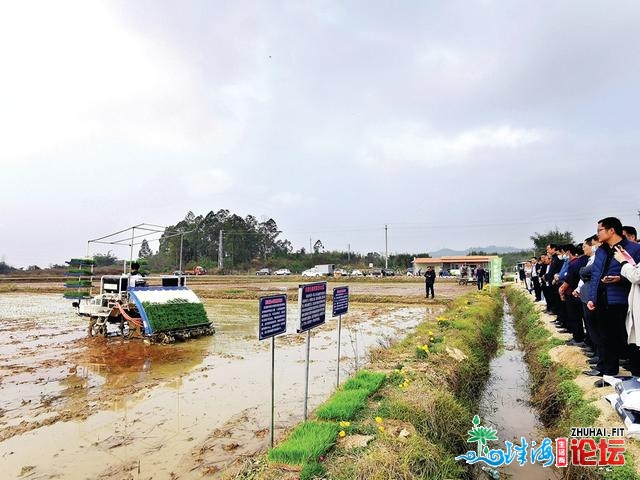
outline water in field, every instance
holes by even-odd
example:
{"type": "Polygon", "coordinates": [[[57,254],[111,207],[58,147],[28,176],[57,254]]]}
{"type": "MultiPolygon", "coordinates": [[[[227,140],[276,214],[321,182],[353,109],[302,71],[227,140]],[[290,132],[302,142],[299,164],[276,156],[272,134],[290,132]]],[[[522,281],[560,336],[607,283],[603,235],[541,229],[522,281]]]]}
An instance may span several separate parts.
{"type": "MultiPolygon", "coordinates": [[[[252,454],[267,447],[270,416],[270,341],[257,341],[258,302],[241,300],[206,300],[205,307],[218,332],[213,336],[170,345],[151,345],[138,340],[86,338],[87,321],[76,316],[69,302],[56,295],[9,294],[0,296],[0,469],[6,478],[55,479],[120,479],[196,478],[219,471],[241,455],[252,454]]],[[[342,321],[340,369],[342,381],[366,362],[369,348],[402,337],[433,312],[423,306],[412,307],[352,305],[342,321]]],[[[277,433],[303,419],[306,334],[296,334],[297,305],[289,305],[287,334],[276,339],[275,414],[277,433]]],[[[311,334],[309,410],[320,404],[335,389],[337,357],[337,322],[334,318],[311,334]]]]}

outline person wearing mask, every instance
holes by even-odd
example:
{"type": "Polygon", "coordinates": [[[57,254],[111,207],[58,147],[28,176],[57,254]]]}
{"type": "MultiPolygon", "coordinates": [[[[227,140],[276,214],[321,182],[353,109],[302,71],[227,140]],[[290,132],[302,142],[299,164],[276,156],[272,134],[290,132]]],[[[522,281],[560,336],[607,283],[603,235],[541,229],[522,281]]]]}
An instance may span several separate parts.
{"type": "Polygon", "coordinates": [[[580,280],[579,270],[587,264],[588,257],[583,255],[583,249],[581,245],[567,245],[564,250],[568,255],[568,265],[565,277],[559,289],[560,296],[564,299],[567,313],[567,323],[568,329],[572,334],[573,338],[566,343],[569,345],[582,347],[587,345],[584,343],[585,335],[583,321],[582,305],[580,299],[572,294],[577,287],[580,280]]]}

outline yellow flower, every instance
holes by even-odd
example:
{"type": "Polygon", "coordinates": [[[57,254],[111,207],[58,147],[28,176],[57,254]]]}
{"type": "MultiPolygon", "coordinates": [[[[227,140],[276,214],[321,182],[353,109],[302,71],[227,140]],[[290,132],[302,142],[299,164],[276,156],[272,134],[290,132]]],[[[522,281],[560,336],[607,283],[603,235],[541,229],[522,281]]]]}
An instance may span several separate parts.
{"type": "Polygon", "coordinates": [[[381,417],[378,416],[375,418],[375,422],[380,424],[383,421],[381,417]]]}
{"type": "Polygon", "coordinates": [[[433,332],[431,331],[428,332],[429,336],[433,337],[431,336],[433,336],[433,332]]]}
{"type": "Polygon", "coordinates": [[[341,437],[341,438],[346,436],[346,434],[344,430],[341,430],[339,433],[339,437],[341,437]]]}
{"type": "Polygon", "coordinates": [[[382,426],[378,426],[378,430],[381,432],[384,432],[384,427],[382,426]]]}
{"type": "Polygon", "coordinates": [[[351,426],[349,421],[340,421],[339,424],[339,426],[343,428],[351,426]]]}

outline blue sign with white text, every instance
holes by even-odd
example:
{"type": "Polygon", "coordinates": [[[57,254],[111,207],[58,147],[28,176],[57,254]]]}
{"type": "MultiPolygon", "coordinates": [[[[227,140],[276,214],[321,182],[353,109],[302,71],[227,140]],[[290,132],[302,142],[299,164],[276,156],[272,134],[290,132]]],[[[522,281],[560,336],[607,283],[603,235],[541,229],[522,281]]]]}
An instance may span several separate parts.
{"type": "Polygon", "coordinates": [[[286,320],[287,310],[286,295],[273,295],[275,296],[261,297],[259,300],[259,340],[270,338],[282,334],[286,332],[286,320]]]}
{"type": "Polygon", "coordinates": [[[349,295],[349,288],[345,286],[346,287],[335,287],[333,290],[333,301],[332,316],[334,317],[348,313],[349,295]]]}
{"type": "Polygon", "coordinates": [[[299,285],[299,300],[300,322],[298,331],[303,332],[325,323],[326,313],[326,290],[327,286],[326,282],[299,285]]]}

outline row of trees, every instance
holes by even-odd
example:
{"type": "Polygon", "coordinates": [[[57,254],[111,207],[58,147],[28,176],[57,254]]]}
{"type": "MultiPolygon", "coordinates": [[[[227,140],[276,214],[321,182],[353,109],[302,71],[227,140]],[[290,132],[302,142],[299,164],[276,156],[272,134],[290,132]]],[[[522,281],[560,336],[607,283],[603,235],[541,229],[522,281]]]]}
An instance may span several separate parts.
{"type": "MultiPolygon", "coordinates": [[[[366,267],[370,264],[379,267],[386,265],[384,257],[379,252],[370,252],[364,255],[345,251],[325,251],[321,241],[317,240],[309,253],[303,248],[294,252],[289,240],[279,238],[282,233],[273,219],[261,221],[250,215],[243,218],[223,208],[215,212],[211,211],[203,216],[189,212],[184,219],[166,229],[160,240],[158,252],[153,253],[146,239],[142,241],[138,254],[150,271],[167,272],[178,268],[181,263],[184,270],[199,264],[209,270],[217,268],[218,264],[220,233],[222,231],[223,266],[225,271],[245,271],[255,268],[267,267],[274,268],[288,268],[294,272],[299,272],[316,264],[336,264],[342,266],[366,267]]],[[[570,231],[561,232],[557,228],[542,234],[537,232],[530,237],[534,245],[533,249],[501,255],[506,269],[520,261],[544,253],[546,246],[551,243],[561,244],[574,243],[573,235],[570,231]]],[[[387,260],[388,267],[401,271],[412,265],[413,257],[429,257],[428,253],[391,254],[387,260]]],[[[97,267],[116,265],[120,260],[111,253],[95,255],[94,260],[97,267]]],[[[0,274],[10,273],[16,270],[2,261],[0,265],[0,274]]],[[[495,252],[471,252],[471,254],[492,254],[495,252]]]]}
{"type": "MultiPolygon", "coordinates": [[[[301,271],[315,264],[331,263],[341,265],[356,265],[363,266],[372,263],[377,266],[384,265],[384,259],[378,252],[371,252],[364,255],[343,251],[325,251],[320,239],[316,241],[310,253],[303,248],[294,252],[289,240],[279,238],[282,233],[273,219],[261,221],[250,215],[243,218],[225,209],[216,212],[212,211],[203,216],[189,212],[182,221],[167,228],[161,238],[158,253],[152,253],[147,242],[143,241],[139,253],[139,258],[144,258],[151,271],[169,271],[179,266],[181,255],[183,268],[191,268],[196,265],[200,265],[208,269],[217,268],[219,252],[220,233],[222,229],[223,264],[226,271],[241,271],[259,267],[288,268],[293,271],[301,271]]],[[[414,256],[429,256],[425,253],[392,255],[388,258],[389,268],[405,268],[411,265],[414,256]]]]}
{"type": "Polygon", "coordinates": [[[233,269],[247,267],[256,259],[263,259],[290,254],[292,249],[290,241],[278,239],[281,232],[273,218],[260,222],[253,216],[249,215],[243,218],[224,209],[215,212],[211,211],[203,216],[189,212],[182,221],[167,228],[160,240],[159,251],[155,254],[149,254],[148,244],[143,243],[139,256],[146,257],[150,268],[154,270],[169,270],[179,266],[181,254],[183,266],[198,264],[209,268],[218,264],[220,233],[222,229],[222,249],[224,253],[223,263],[224,267],[233,269]]]}

